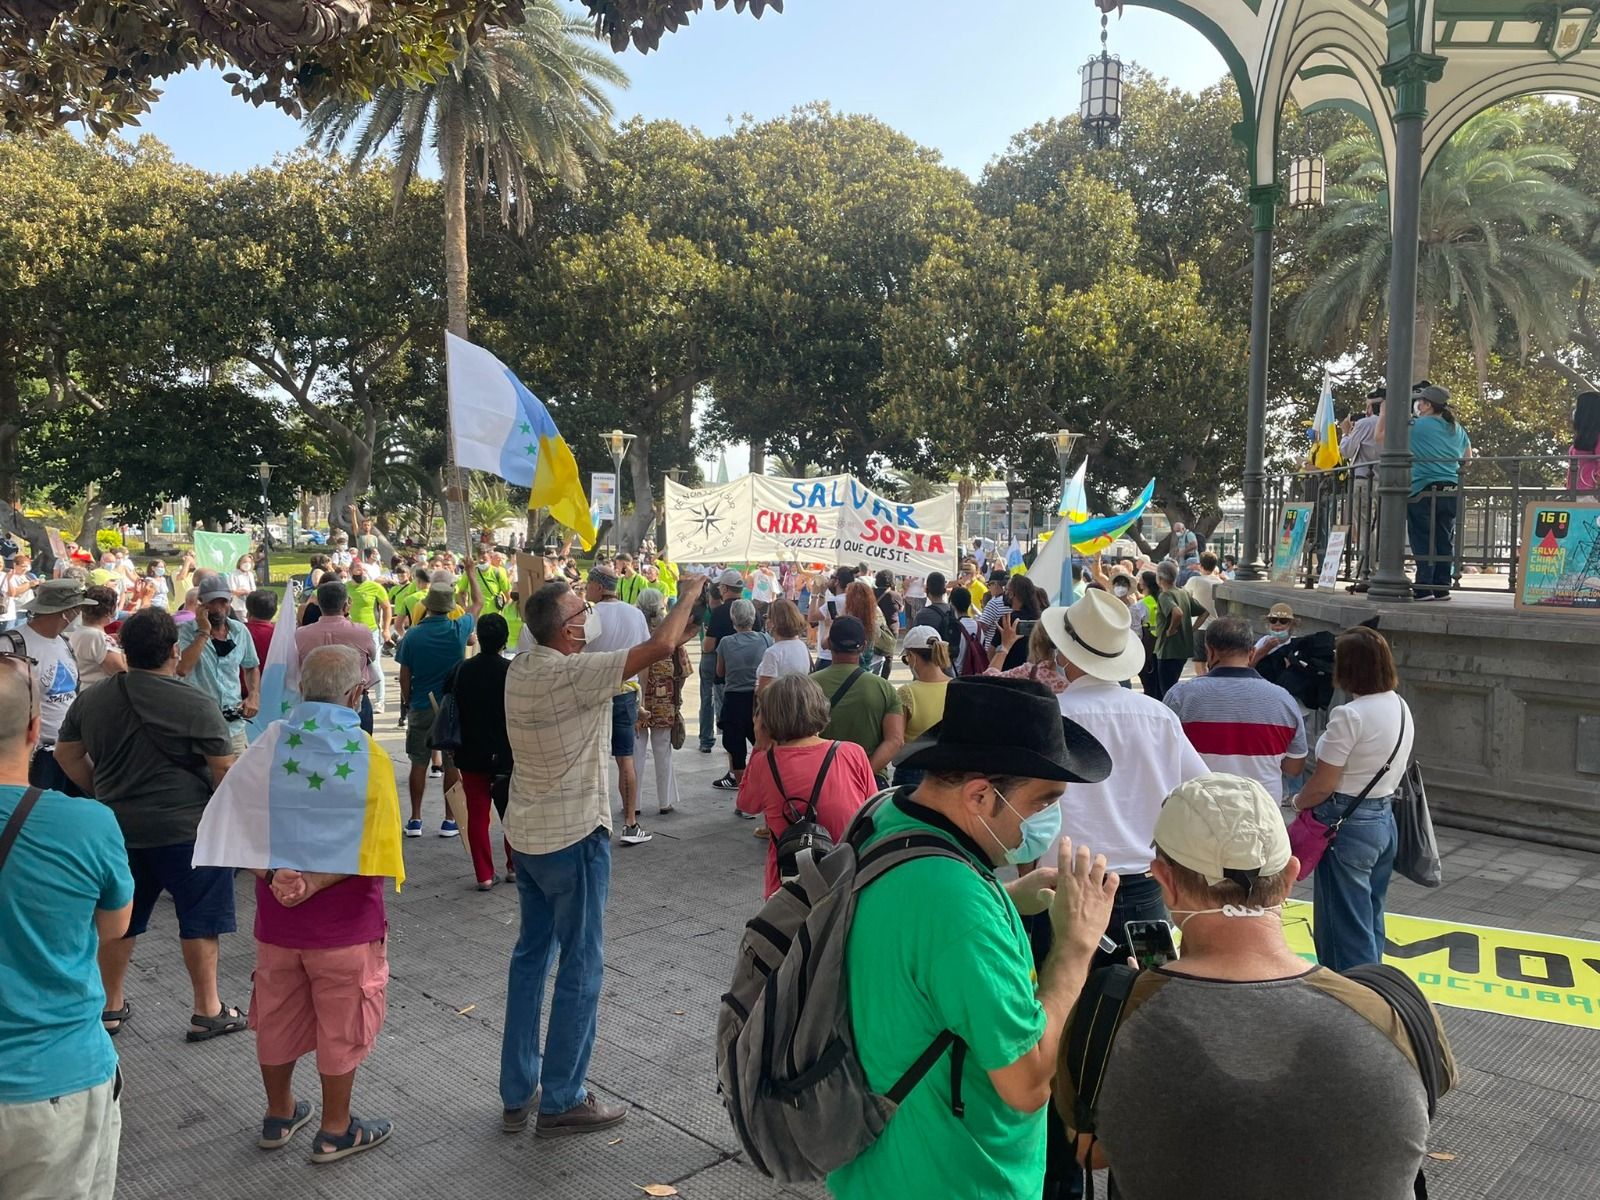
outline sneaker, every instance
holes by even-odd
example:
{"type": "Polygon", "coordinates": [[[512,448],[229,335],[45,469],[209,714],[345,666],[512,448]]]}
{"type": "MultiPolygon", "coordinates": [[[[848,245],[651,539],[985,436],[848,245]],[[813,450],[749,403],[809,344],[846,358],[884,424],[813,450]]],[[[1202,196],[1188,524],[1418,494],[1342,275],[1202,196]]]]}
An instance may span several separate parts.
{"type": "Polygon", "coordinates": [[[373,707],[373,712],[374,716],[380,716],[385,715],[386,709],[385,705],[381,704],[378,704],[373,707]]]}
{"type": "Polygon", "coordinates": [[[441,824],[439,831],[439,836],[445,838],[453,838],[459,836],[459,827],[455,821],[446,819],[441,824]]]}
{"type": "Polygon", "coordinates": [[[428,778],[437,778],[442,777],[443,773],[442,766],[430,764],[428,771],[428,778]]]}
{"type": "Polygon", "coordinates": [[[420,819],[412,819],[407,821],[404,830],[405,837],[419,837],[423,835],[422,823],[420,819]]]}
{"type": "Polygon", "coordinates": [[[757,827],[753,832],[753,836],[762,840],[770,840],[772,834],[769,828],[764,824],[757,827]]]}
{"type": "Polygon", "coordinates": [[[601,1131],[619,1125],[628,1115],[628,1106],[602,1104],[593,1093],[589,1092],[583,1101],[562,1113],[553,1114],[539,1113],[536,1125],[536,1136],[551,1137],[601,1131]]]}
{"type": "Polygon", "coordinates": [[[699,752],[705,754],[709,754],[713,752],[714,746],[708,745],[699,745],[699,752]]]}
{"type": "Polygon", "coordinates": [[[722,777],[712,782],[711,786],[720,790],[737,790],[739,785],[730,771],[722,777]]]}
{"type": "Polygon", "coordinates": [[[625,845],[633,845],[642,844],[652,839],[653,835],[647,831],[643,831],[639,824],[624,825],[619,841],[625,845]]]}
{"type": "Polygon", "coordinates": [[[740,810],[736,808],[735,810],[735,814],[738,818],[748,820],[756,820],[756,814],[740,810]]]}
{"type": "Polygon", "coordinates": [[[514,871],[508,869],[503,876],[503,882],[510,884],[514,884],[516,881],[516,875],[514,871]]]}
{"type": "Polygon", "coordinates": [[[666,805],[668,806],[658,808],[658,815],[667,815],[672,813],[676,810],[674,805],[666,805]]]}

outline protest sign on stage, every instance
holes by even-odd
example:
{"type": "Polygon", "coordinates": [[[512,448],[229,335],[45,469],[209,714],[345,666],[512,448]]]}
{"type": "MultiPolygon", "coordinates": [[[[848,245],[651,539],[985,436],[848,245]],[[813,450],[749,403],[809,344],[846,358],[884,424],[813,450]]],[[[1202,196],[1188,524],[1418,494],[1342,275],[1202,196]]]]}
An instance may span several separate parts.
{"type": "Polygon", "coordinates": [[[666,480],[666,521],[669,541],[679,562],[824,561],[835,564],[864,562],[871,566],[911,574],[954,570],[956,498],[954,490],[920,503],[908,504],[884,499],[848,475],[805,479],[751,476],[726,484],[696,490],[666,480]]]}

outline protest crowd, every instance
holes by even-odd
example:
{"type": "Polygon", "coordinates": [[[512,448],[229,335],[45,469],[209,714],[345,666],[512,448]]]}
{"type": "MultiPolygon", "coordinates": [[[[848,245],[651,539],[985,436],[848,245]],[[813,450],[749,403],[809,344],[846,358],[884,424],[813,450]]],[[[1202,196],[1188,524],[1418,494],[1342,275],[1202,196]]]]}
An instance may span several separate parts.
{"type": "Polygon", "coordinates": [[[586,1084],[604,978],[605,916],[613,853],[642,854],[681,805],[721,805],[766,844],[763,873],[749,877],[750,924],[717,1020],[717,1081],[751,1164],[780,1179],[822,1178],[835,1196],[1076,1197],[1106,1168],[1118,1196],[1404,1198],[1419,1185],[1433,1104],[1458,1076],[1442,1024],[1408,979],[1382,967],[1386,893],[1401,846],[1392,805],[1415,735],[1387,641],[1365,627],[1335,637],[1331,681],[1349,699],[1324,715],[1268,676],[1296,618],[1281,604],[1259,630],[1216,609],[1227,565],[1178,524],[1166,558],[1088,556],[1059,603],[983,538],[926,575],[789,562],[676,564],[650,545],[584,562],[550,547],[531,577],[499,548],[382,554],[370,521],[284,589],[257,578],[253,553],[221,571],[112,553],[35,576],[21,551],[6,565],[0,674],[0,1198],[111,1197],[122,1127],[116,1034],[142,1015],[129,972],[139,937],[178,937],[193,992],[187,1042],[251,1032],[260,1068],[262,1151],[299,1145],[320,1165],[383,1146],[406,1115],[369,1112],[356,1085],[383,1027],[390,952],[384,896],[404,879],[408,838],[465,836],[476,888],[515,887],[521,921],[510,956],[499,1073],[500,1127],[545,1138],[600,1133],[629,1117],[586,1084]],[[238,933],[238,907],[254,919],[253,995],[219,994],[218,940],[238,933]],[[1290,950],[1282,907],[1303,871],[1314,880],[1316,964],[1290,950]],[[690,796],[674,758],[725,755],[708,795],[690,796]],[[374,732],[404,729],[405,785],[374,732]],[[314,1054],[317,1088],[295,1083],[295,1064],[314,1054]]]}

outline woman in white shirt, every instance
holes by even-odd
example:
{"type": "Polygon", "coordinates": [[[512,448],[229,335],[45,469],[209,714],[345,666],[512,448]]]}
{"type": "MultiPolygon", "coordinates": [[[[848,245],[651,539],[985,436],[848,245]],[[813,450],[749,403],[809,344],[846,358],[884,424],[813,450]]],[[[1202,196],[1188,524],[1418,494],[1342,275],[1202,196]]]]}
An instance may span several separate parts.
{"type": "Polygon", "coordinates": [[[757,695],[774,680],[792,674],[809,674],[812,664],[805,638],[807,623],[792,601],[780,598],[772,603],[765,630],[776,640],[765,652],[758,667],[756,687],[757,695]]]}
{"type": "Polygon", "coordinates": [[[1336,971],[1382,960],[1385,931],[1385,901],[1399,839],[1392,807],[1395,791],[1410,762],[1415,733],[1411,713],[1397,691],[1397,674],[1389,644],[1376,630],[1358,626],[1341,633],[1335,644],[1334,683],[1354,698],[1333,710],[1316,750],[1317,770],[1295,800],[1297,809],[1312,809],[1315,820],[1339,828],[1314,873],[1314,942],[1320,964],[1336,971]]]}
{"type": "Polygon", "coordinates": [[[239,559],[235,571],[229,576],[229,586],[233,596],[232,605],[235,617],[242,620],[245,616],[244,598],[256,589],[256,576],[254,570],[254,558],[247,553],[239,559]]]}

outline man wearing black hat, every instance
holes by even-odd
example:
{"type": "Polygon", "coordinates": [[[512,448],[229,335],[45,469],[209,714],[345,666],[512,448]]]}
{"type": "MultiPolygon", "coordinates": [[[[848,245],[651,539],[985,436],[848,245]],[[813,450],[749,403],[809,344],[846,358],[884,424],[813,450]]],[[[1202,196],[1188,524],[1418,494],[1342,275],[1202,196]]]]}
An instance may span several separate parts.
{"type": "Polygon", "coordinates": [[[867,754],[880,787],[887,787],[888,767],[904,744],[905,717],[898,691],[884,679],[860,666],[860,656],[866,641],[865,627],[857,617],[839,616],[830,623],[828,642],[832,662],[811,677],[829,699],[831,717],[821,737],[859,744],[867,754]]]}
{"type": "Polygon", "coordinates": [[[872,814],[867,846],[895,837],[932,834],[950,843],[966,861],[934,856],[905,863],[860,892],[845,954],[851,1018],[858,1053],[872,1088],[886,1091],[943,1031],[959,1039],[911,1090],[880,1138],[865,1153],[827,1178],[829,1193],[840,1198],[949,1195],[1004,1200],[1037,1200],[1042,1191],[1045,1160],[1045,1112],[1062,1032],[1111,909],[1117,881],[1100,858],[1064,839],[1055,865],[1001,885],[995,868],[1037,860],[1060,830],[1059,800],[1068,784],[1104,779],[1111,761],[1094,737],[1060,714],[1050,690],[1031,680],[977,677],[950,683],[943,721],[901,756],[899,765],[927,771],[915,793],[902,789],[872,814]],[[1055,950],[1036,974],[1022,915],[1048,911],[1055,929],[1055,950]],[[951,1072],[959,1073],[961,1113],[956,1115],[951,1072]]]}

